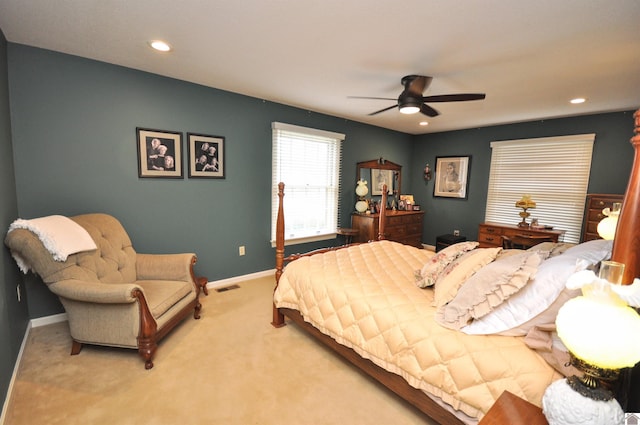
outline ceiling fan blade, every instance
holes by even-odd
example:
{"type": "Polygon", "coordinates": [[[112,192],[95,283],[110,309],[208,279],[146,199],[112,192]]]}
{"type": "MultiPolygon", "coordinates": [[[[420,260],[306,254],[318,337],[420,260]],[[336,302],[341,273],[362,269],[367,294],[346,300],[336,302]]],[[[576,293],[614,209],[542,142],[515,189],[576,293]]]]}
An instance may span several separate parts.
{"type": "Polygon", "coordinates": [[[405,86],[405,90],[410,93],[421,97],[425,90],[430,84],[432,80],[432,77],[423,76],[415,75],[410,75],[412,76],[407,76],[402,79],[403,85],[405,86]]]}
{"type": "Polygon", "coordinates": [[[382,112],[384,112],[397,107],[397,104],[395,104],[391,106],[377,111],[369,114],[367,115],[372,116],[378,114],[382,112]]]}
{"type": "Polygon", "coordinates": [[[480,100],[485,99],[486,95],[483,93],[466,93],[462,94],[452,94],[444,95],[426,96],[422,98],[422,102],[444,102],[465,101],[480,100]]]}
{"type": "Polygon", "coordinates": [[[430,117],[435,117],[439,115],[439,112],[430,106],[423,103],[421,106],[420,111],[421,113],[430,117]]]}
{"type": "Polygon", "coordinates": [[[348,98],[355,99],[367,99],[382,100],[386,100],[397,101],[397,98],[390,98],[372,97],[368,97],[352,96],[348,96],[348,98]]]}

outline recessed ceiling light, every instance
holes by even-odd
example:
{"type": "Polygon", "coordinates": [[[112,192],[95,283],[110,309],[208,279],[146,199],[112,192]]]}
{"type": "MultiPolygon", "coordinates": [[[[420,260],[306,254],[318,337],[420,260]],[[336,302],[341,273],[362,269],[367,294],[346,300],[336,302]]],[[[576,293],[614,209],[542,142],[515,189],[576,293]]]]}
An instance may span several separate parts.
{"type": "Polygon", "coordinates": [[[149,42],[149,45],[154,49],[162,52],[166,52],[171,51],[171,46],[165,42],[160,40],[153,40],[149,42]]]}
{"type": "Polygon", "coordinates": [[[422,126],[427,126],[429,123],[427,121],[423,121],[418,124],[422,126]]]}
{"type": "Polygon", "coordinates": [[[575,104],[580,104],[585,102],[587,100],[584,98],[575,98],[570,100],[570,103],[575,104]]]}

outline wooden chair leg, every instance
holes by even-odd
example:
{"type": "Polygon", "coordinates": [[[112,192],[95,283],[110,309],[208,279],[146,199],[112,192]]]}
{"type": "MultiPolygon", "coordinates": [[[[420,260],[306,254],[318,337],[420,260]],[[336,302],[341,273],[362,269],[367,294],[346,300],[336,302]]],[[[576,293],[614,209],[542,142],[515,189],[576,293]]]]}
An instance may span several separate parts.
{"type": "Polygon", "coordinates": [[[82,344],[75,340],[73,340],[72,343],[71,355],[75,355],[79,354],[82,348],[82,344]]]}
{"type": "Polygon", "coordinates": [[[197,302],[194,309],[194,316],[193,314],[194,319],[200,319],[200,313],[202,305],[201,304],[198,300],[197,302]]]}
{"type": "Polygon", "coordinates": [[[209,295],[207,286],[208,280],[206,277],[198,277],[196,281],[196,282],[199,287],[204,293],[207,297],[209,295]]]}
{"type": "Polygon", "coordinates": [[[138,352],[141,357],[145,360],[145,369],[150,370],[154,365],[152,360],[154,356],[157,349],[157,345],[155,340],[151,339],[146,339],[138,338],[138,352]]]}

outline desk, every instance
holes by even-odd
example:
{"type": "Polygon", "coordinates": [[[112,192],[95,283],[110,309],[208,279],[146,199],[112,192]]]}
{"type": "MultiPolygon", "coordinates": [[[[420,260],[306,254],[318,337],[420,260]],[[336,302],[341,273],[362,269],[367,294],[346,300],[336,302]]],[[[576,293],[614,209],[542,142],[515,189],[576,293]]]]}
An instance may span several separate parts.
{"type": "Polygon", "coordinates": [[[503,247],[503,240],[502,236],[506,236],[510,238],[520,235],[531,238],[540,237],[549,237],[552,242],[558,242],[564,236],[565,230],[547,229],[542,229],[522,228],[515,225],[511,225],[492,222],[480,223],[478,234],[479,247],[483,248],[492,247],[503,247]]]}
{"type": "Polygon", "coordinates": [[[549,425],[543,413],[542,409],[522,399],[505,390],[502,394],[479,423],[478,425],[549,425]]]}

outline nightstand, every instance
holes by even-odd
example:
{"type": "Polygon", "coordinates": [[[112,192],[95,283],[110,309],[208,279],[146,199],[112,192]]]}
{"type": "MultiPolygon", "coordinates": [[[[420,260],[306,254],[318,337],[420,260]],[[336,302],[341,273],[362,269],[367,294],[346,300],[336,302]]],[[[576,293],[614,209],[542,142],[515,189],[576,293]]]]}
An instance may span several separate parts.
{"type": "Polygon", "coordinates": [[[451,234],[437,236],[436,241],[436,253],[448,246],[461,242],[466,242],[467,238],[463,236],[458,236],[451,234]]]}
{"type": "Polygon", "coordinates": [[[522,399],[505,390],[502,394],[479,423],[478,425],[549,425],[543,413],[542,409],[522,399]]]}

